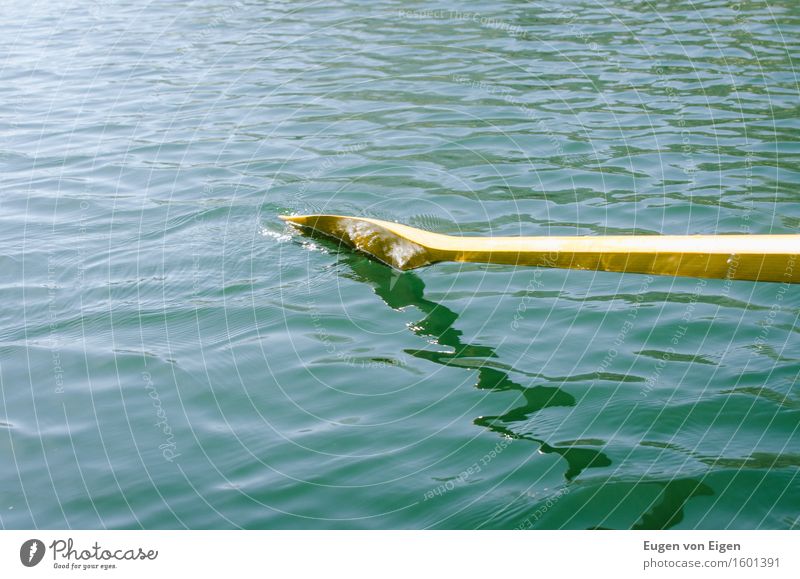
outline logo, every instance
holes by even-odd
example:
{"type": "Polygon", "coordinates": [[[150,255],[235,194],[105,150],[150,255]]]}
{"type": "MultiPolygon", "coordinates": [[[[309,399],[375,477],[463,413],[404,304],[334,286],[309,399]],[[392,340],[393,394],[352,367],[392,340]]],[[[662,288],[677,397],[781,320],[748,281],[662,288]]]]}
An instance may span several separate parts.
{"type": "Polygon", "coordinates": [[[45,552],[45,546],[43,542],[37,539],[30,539],[23,543],[20,549],[20,559],[23,565],[27,567],[33,567],[40,563],[44,556],[45,552]]]}

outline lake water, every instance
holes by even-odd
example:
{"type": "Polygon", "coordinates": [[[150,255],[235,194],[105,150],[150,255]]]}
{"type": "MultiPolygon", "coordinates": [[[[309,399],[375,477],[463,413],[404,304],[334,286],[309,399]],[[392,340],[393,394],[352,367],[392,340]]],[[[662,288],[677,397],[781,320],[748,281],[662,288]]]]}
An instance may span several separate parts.
{"type": "Polygon", "coordinates": [[[0,523],[3,528],[800,528],[800,294],[784,284],[454,264],[400,273],[331,244],[295,235],[276,218],[278,214],[324,212],[386,218],[444,233],[503,235],[797,233],[800,222],[800,111],[796,68],[800,47],[800,6],[793,0],[761,2],[484,2],[145,2],[98,0],[91,2],[5,1],[0,26],[0,268],[0,457],[0,523]]]}

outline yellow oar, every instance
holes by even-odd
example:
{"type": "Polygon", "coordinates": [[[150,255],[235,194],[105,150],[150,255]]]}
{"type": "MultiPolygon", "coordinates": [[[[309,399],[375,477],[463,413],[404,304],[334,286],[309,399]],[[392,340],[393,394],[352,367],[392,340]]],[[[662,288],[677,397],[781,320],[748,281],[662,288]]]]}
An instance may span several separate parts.
{"type": "Polygon", "coordinates": [[[280,216],[283,220],[334,238],[400,270],[407,270],[442,261],[473,262],[697,277],[794,283],[800,283],[800,267],[796,267],[796,259],[800,251],[800,235],[693,235],[689,236],[659,235],[547,237],[468,237],[437,234],[396,223],[367,218],[330,215],[309,215],[305,216],[280,216]]]}

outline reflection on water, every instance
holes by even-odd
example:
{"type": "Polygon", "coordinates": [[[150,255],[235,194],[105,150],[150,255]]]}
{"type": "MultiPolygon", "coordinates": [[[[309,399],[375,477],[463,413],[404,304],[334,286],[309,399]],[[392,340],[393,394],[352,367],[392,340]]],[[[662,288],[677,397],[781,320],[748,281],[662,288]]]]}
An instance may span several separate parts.
{"type": "MultiPolygon", "coordinates": [[[[431,338],[438,344],[452,348],[452,352],[406,349],[406,354],[446,366],[465,367],[459,362],[466,358],[497,358],[496,350],[487,346],[462,343],[461,332],[453,326],[459,316],[447,307],[424,298],[424,282],[412,272],[397,272],[380,263],[352,254],[343,260],[352,270],[352,278],[372,285],[376,294],[395,310],[414,305],[428,316],[410,327],[416,335],[431,338]]],[[[473,423],[509,438],[529,440],[540,445],[540,452],[560,454],[567,462],[568,466],[565,476],[570,481],[587,468],[610,466],[612,461],[604,454],[594,449],[571,447],[555,447],[532,434],[515,432],[510,425],[517,422],[527,421],[536,413],[550,407],[567,407],[576,405],[574,397],[560,388],[545,386],[526,387],[514,381],[507,372],[493,367],[484,367],[474,362],[466,367],[478,374],[476,388],[496,392],[518,391],[522,404],[499,416],[480,416],[473,423]]],[[[509,373],[515,369],[508,367],[509,373]]]]}
{"type": "MultiPolygon", "coordinates": [[[[545,442],[546,433],[528,433],[515,430],[513,425],[524,421],[526,425],[531,425],[531,417],[547,408],[576,406],[576,399],[562,388],[542,385],[526,387],[513,380],[509,373],[515,372],[514,368],[495,362],[489,367],[480,363],[498,357],[494,348],[485,345],[464,343],[461,338],[462,334],[455,326],[459,315],[445,306],[425,298],[423,281],[414,272],[400,272],[356,254],[345,254],[340,262],[349,268],[345,276],[357,281],[370,284],[377,295],[391,308],[398,310],[413,305],[427,316],[409,327],[416,335],[430,339],[438,344],[452,348],[452,352],[406,349],[407,354],[442,365],[460,367],[477,372],[476,389],[497,392],[518,391],[521,404],[500,415],[477,417],[473,423],[510,439],[528,440],[539,445],[540,453],[560,455],[566,462],[565,479],[571,482],[586,469],[611,466],[612,462],[608,455],[598,450],[579,446],[582,441],[586,445],[604,445],[603,441],[594,440],[572,441],[564,445],[555,446],[545,442]],[[467,358],[473,359],[468,363],[464,363],[467,358]]],[[[659,500],[643,513],[640,521],[634,525],[635,529],[668,529],[683,520],[683,507],[691,497],[714,494],[710,487],[694,479],[640,483],[663,486],[659,500]]]]}
{"type": "Polygon", "coordinates": [[[683,510],[687,501],[696,496],[709,496],[714,494],[712,489],[707,485],[694,479],[681,479],[655,483],[663,486],[663,491],[660,500],[651,509],[644,513],[640,521],[632,527],[638,530],[665,529],[670,528],[682,521],[684,517],[683,510]]]}
{"type": "MultiPolygon", "coordinates": [[[[477,417],[473,423],[510,439],[528,440],[539,445],[540,453],[560,455],[566,462],[565,479],[571,482],[586,469],[612,466],[612,460],[603,452],[586,446],[604,446],[606,442],[593,439],[571,441],[555,446],[545,442],[546,434],[515,431],[514,424],[523,422],[530,427],[531,417],[547,408],[576,406],[576,400],[571,394],[559,387],[541,385],[526,387],[513,380],[510,374],[516,372],[513,367],[488,359],[497,357],[495,349],[485,345],[464,343],[461,338],[462,334],[455,326],[459,315],[445,306],[425,298],[423,280],[413,272],[398,272],[382,264],[357,254],[344,254],[340,262],[348,267],[346,277],[371,285],[375,293],[391,308],[398,310],[413,305],[427,316],[409,327],[415,334],[451,348],[452,352],[406,349],[406,353],[417,358],[447,366],[463,367],[477,373],[476,389],[497,392],[518,391],[521,404],[500,415],[477,417]]],[[[667,529],[677,524],[684,519],[683,509],[687,501],[696,496],[706,496],[714,494],[709,486],[695,479],[688,478],[666,481],[643,481],[632,486],[654,485],[662,487],[658,500],[649,507],[632,529],[667,529]]]]}
{"type": "MultiPolygon", "coordinates": [[[[662,487],[656,501],[652,505],[631,528],[635,530],[653,530],[668,529],[680,523],[684,518],[684,508],[687,502],[694,497],[703,496],[711,496],[715,493],[709,486],[700,481],[690,478],[665,481],[630,483],[615,483],[615,487],[628,488],[627,494],[631,494],[642,487],[653,486],[662,487]]],[[[591,529],[605,529],[608,527],[596,526],[591,529]]]]}
{"type": "Polygon", "coordinates": [[[682,453],[697,460],[702,463],[711,467],[737,469],[770,469],[792,467],[800,467],[800,454],[794,453],[752,452],[749,456],[739,457],[710,456],[685,448],[673,443],[653,441],[642,441],[640,445],[666,449],[682,453]]]}

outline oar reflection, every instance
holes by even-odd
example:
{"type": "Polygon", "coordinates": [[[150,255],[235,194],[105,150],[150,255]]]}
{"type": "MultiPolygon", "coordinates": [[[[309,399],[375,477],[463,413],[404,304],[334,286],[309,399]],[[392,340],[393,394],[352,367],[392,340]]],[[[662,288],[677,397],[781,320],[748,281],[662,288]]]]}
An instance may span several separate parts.
{"type": "Polygon", "coordinates": [[[432,339],[438,344],[452,348],[452,352],[407,349],[406,353],[417,358],[452,367],[461,367],[477,373],[477,389],[498,392],[518,391],[522,404],[499,416],[482,416],[475,419],[474,424],[510,438],[529,440],[540,445],[540,452],[558,454],[567,461],[566,479],[571,480],[588,468],[609,466],[612,462],[603,452],[587,448],[553,446],[531,434],[517,432],[511,427],[515,423],[529,421],[532,415],[547,408],[575,406],[576,402],[573,396],[561,388],[541,385],[526,387],[514,381],[508,372],[517,372],[511,367],[489,359],[498,357],[493,347],[464,343],[461,338],[462,332],[453,327],[459,316],[446,306],[424,298],[424,282],[413,272],[400,272],[356,254],[344,255],[341,262],[351,270],[346,276],[372,286],[375,293],[391,308],[398,309],[414,306],[427,316],[410,327],[416,335],[432,339]]]}

